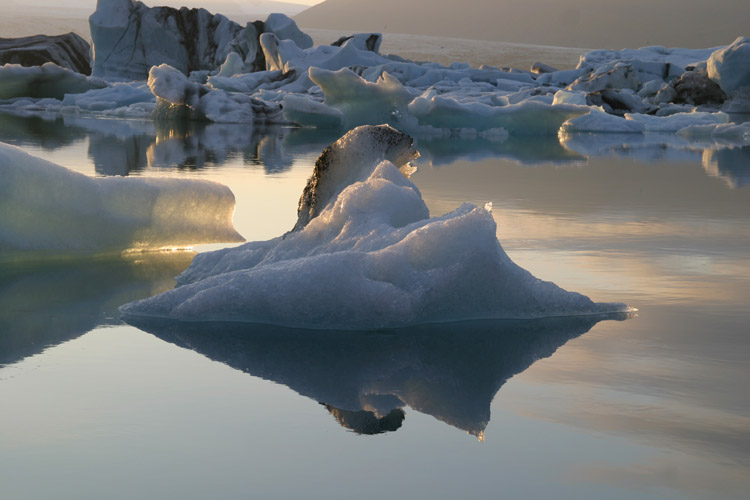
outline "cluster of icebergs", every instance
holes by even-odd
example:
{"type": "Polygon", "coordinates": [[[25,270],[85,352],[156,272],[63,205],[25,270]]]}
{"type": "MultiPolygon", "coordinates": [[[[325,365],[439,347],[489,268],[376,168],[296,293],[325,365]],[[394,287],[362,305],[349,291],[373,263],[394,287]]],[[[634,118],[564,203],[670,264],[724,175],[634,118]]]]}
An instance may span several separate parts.
{"type": "Polygon", "coordinates": [[[358,125],[386,123],[413,135],[481,135],[492,137],[588,132],[642,133],[647,132],[676,132],[733,135],[747,141],[750,130],[747,125],[735,125],[727,132],[731,113],[750,113],[750,38],[739,38],[729,46],[697,50],[650,47],[634,50],[596,50],[582,56],[576,69],[559,71],[540,62],[526,70],[411,61],[379,53],[381,37],[376,33],[355,34],[328,45],[314,46],[310,37],[301,32],[292,20],[280,14],[243,26],[202,9],[149,8],[135,0],[100,0],[90,19],[94,76],[85,76],[49,63],[37,69],[8,64],[0,69],[0,108],[20,112],[44,111],[136,117],[205,119],[216,122],[254,122],[294,124],[348,130],[358,125]],[[24,95],[23,88],[34,89],[33,95],[24,95]]]}

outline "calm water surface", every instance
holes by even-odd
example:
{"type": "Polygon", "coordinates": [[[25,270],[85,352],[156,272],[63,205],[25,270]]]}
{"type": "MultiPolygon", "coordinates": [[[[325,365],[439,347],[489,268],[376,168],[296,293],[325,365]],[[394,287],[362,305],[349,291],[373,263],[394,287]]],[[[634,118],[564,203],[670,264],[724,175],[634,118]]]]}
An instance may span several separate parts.
{"type": "MultiPolygon", "coordinates": [[[[434,216],[454,209],[462,202],[493,203],[500,241],[513,260],[537,276],[602,301],[624,301],[640,310],[636,318],[594,318],[521,322],[479,322],[380,332],[304,332],[277,328],[220,324],[211,326],[128,325],[119,320],[118,305],[171,288],[194,254],[179,252],[0,267],[0,484],[7,499],[256,498],[546,498],[582,499],[681,498],[741,499],[750,492],[750,298],[750,148],[675,143],[673,138],[586,137],[489,141],[419,141],[419,171],[413,176],[434,216]]],[[[0,140],[89,175],[171,176],[210,179],[229,185],[237,197],[235,228],[249,240],[268,239],[292,228],[297,200],[318,153],[337,136],[282,128],[193,124],[176,129],[135,121],[1,117],[0,140]]]]}

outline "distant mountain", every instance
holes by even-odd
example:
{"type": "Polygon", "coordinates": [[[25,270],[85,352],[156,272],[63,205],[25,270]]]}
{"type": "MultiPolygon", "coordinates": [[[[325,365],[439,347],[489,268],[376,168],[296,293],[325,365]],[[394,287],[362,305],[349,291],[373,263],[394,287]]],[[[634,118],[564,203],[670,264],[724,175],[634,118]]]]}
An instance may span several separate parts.
{"type": "Polygon", "coordinates": [[[294,18],[301,27],[361,32],[366,31],[402,33],[574,47],[619,48],[653,45],[699,48],[730,44],[739,35],[750,35],[750,7],[747,0],[530,0],[522,4],[509,0],[377,0],[327,0],[300,13],[294,18]]]}

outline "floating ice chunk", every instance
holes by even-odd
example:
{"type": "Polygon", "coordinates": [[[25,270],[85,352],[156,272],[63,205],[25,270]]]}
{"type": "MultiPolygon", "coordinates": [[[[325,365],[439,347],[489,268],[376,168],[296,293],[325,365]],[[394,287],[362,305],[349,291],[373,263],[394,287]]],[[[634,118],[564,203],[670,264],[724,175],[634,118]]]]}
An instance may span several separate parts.
{"type": "Polygon", "coordinates": [[[204,9],[160,7],[149,8],[140,1],[130,0],[98,0],[96,10],[89,19],[93,44],[93,72],[96,76],[142,80],[146,78],[150,67],[162,64],[168,64],[185,74],[197,71],[212,71],[225,62],[229,53],[237,53],[243,64],[243,70],[248,72],[262,70],[263,53],[257,38],[264,32],[273,33],[281,40],[288,39],[303,48],[312,47],[312,39],[298,29],[295,22],[283,14],[271,14],[265,22],[259,21],[242,26],[219,14],[214,15],[204,9]]]}
{"type": "Polygon", "coordinates": [[[210,14],[206,9],[176,9],[168,7],[149,8],[139,1],[129,0],[98,0],[96,9],[89,19],[93,44],[93,74],[97,76],[144,80],[150,67],[165,63],[185,73],[198,70],[208,70],[216,68],[225,60],[228,53],[235,50],[242,37],[242,27],[223,16],[210,14]]]}
{"type": "Polygon", "coordinates": [[[19,38],[0,38],[0,64],[18,64],[29,67],[38,66],[51,62],[61,67],[86,75],[91,73],[89,58],[90,46],[81,36],[71,32],[63,35],[54,36],[38,35],[19,38]]]}
{"type": "Polygon", "coordinates": [[[319,46],[311,49],[303,50],[291,41],[279,40],[273,33],[266,33],[260,36],[260,43],[266,58],[267,70],[271,71],[280,70],[286,73],[294,70],[299,78],[298,84],[287,89],[298,92],[305,91],[314,85],[307,79],[308,69],[312,67],[335,71],[343,68],[356,67],[369,67],[381,65],[391,61],[369,50],[359,50],[356,44],[344,44],[340,47],[332,46],[319,46]]]}
{"type": "Polygon", "coordinates": [[[606,89],[626,89],[637,90],[640,86],[640,80],[636,72],[631,64],[622,63],[618,63],[610,67],[606,65],[598,68],[593,72],[584,75],[579,78],[568,86],[568,90],[592,92],[599,91],[606,89]]]}
{"type": "MultiPolygon", "coordinates": [[[[194,321],[229,320],[314,328],[368,329],[481,318],[526,318],[579,315],[627,310],[624,304],[598,304],[579,294],[565,291],[552,283],[541,281],[511,262],[496,238],[496,225],[488,209],[465,204],[445,216],[431,218],[416,186],[403,176],[392,163],[385,160],[376,165],[367,179],[347,186],[300,230],[266,241],[199,255],[180,280],[185,285],[151,298],[122,306],[125,315],[169,318],[194,321]]],[[[346,151],[346,143],[368,128],[359,128],[342,137],[343,161],[356,158],[356,151],[346,151]]],[[[373,149],[361,151],[361,161],[368,161],[373,149]]],[[[339,176],[323,182],[340,182],[339,176]]]]}
{"type": "Polygon", "coordinates": [[[699,125],[727,123],[729,120],[729,116],[721,112],[712,113],[708,112],[692,112],[690,113],[678,113],[667,116],[656,116],[640,114],[626,114],[625,117],[629,120],[635,121],[644,125],[647,132],[676,132],[683,128],[694,125],[699,125]]]}
{"type": "Polygon", "coordinates": [[[313,41],[311,37],[299,30],[294,20],[283,14],[277,13],[272,13],[267,18],[264,25],[264,31],[273,33],[281,40],[292,40],[296,45],[302,49],[307,49],[313,47],[313,41]]]}
{"type": "Polygon", "coordinates": [[[320,128],[340,129],[343,125],[344,119],[344,115],[341,110],[305,96],[300,95],[288,94],[283,99],[283,110],[285,118],[290,121],[302,125],[313,125],[320,128]]]}
{"type": "Polygon", "coordinates": [[[536,79],[536,83],[547,85],[554,85],[560,87],[564,87],[569,85],[581,77],[592,72],[592,68],[579,68],[577,69],[557,71],[540,75],[536,79]]]}
{"type": "Polygon", "coordinates": [[[344,118],[344,124],[345,128],[351,128],[364,124],[372,124],[387,123],[398,124],[408,117],[408,106],[414,95],[389,74],[385,72],[378,81],[373,83],[365,81],[350,70],[345,68],[338,71],[330,71],[312,66],[309,71],[309,76],[312,81],[319,86],[325,95],[325,104],[340,110],[344,118]]]}
{"type": "Polygon", "coordinates": [[[337,198],[343,189],[357,182],[365,181],[381,161],[388,160],[401,169],[407,178],[412,171],[407,164],[420,155],[413,147],[413,140],[408,136],[388,126],[358,127],[326,148],[316,162],[313,173],[304,189],[298,205],[298,220],[293,230],[300,230],[337,198]]]}
{"type": "Polygon", "coordinates": [[[730,94],[743,87],[750,87],[750,38],[746,37],[738,37],[731,45],[717,50],[708,58],[707,66],[708,76],[713,80],[718,83],[724,92],[730,94]]]}
{"type": "Polygon", "coordinates": [[[16,64],[7,64],[0,67],[0,100],[10,99],[19,97],[46,98],[62,99],[66,94],[82,93],[91,90],[105,87],[106,83],[102,79],[89,77],[76,72],[56,65],[50,62],[41,66],[27,67],[16,64]]]}
{"type": "Polygon", "coordinates": [[[225,123],[246,123],[275,121],[281,118],[281,110],[279,105],[265,102],[240,93],[229,93],[222,90],[213,90],[191,81],[183,73],[165,64],[150,68],[148,86],[158,99],[155,118],[175,118],[186,112],[190,118],[207,119],[211,121],[225,123]]]}
{"type": "Polygon", "coordinates": [[[593,109],[588,114],[567,120],[561,127],[560,131],[566,133],[580,132],[603,133],[641,133],[645,131],[646,127],[643,123],[637,121],[629,120],[610,114],[598,109],[593,109]]]}
{"type": "Polygon", "coordinates": [[[462,128],[472,128],[478,131],[503,128],[512,135],[552,135],[557,133],[562,123],[571,118],[587,113],[589,108],[564,104],[553,105],[533,100],[529,100],[504,106],[492,106],[478,102],[461,103],[456,100],[433,93],[426,93],[411,102],[408,107],[409,112],[418,119],[419,125],[445,129],[462,128]]]}
{"type": "Polygon", "coordinates": [[[700,125],[693,125],[680,129],[677,134],[682,137],[692,139],[709,138],[722,140],[740,145],[750,143],[750,122],[745,122],[740,124],[727,123],[700,125]]]}
{"type": "Polygon", "coordinates": [[[587,106],[588,104],[585,92],[558,90],[554,96],[553,105],[564,104],[576,105],[581,106],[587,106]]]}
{"type": "Polygon", "coordinates": [[[214,89],[219,89],[231,92],[240,92],[252,94],[262,89],[272,89],[280,87],[291,82],[296,76],[294,72],[283,73],[280,69],[273,71],[262,71],[240,74],[229,77],[224,77],[219,74],[215,76],[210,76],[207,80],[207,87],[214,89]]]}
{"type": "Polygon", "coordinates": [[[230,77],[242,73],[244,66],[244,62],[240,54],[234,52],[230,52],[227,56],[224,62],[220,67],[218,72],[215,76],[222,77],[230,77]]]}
{"type": "Polygon", "coordinates": [[[32,156],[15,147],[0,143],[0,259],[15,258],[31,258],[40,255],[109,253],[132,249],[154,249],[212,242],[229,242],[244,241],[231,225],[235,198],[226,186],[206,181],[177,179],[108,177],[92,178],[32,156]]]}
{"type": "Polygon", "coordinates": [[[137,115],[141,117],[141,113],[137,113],[137,109],[145,109],[149,114],[156,102],[155,97],[145,82],[122,82],[110,85],[104,88],[91,90],[78,94],[66,94],[61,102],[61,106],[73,106],[86,111],[112,111],[120,109],[121,115],[128,116],[137,115]]]}
{"type": "Polygon", "coordinates": [[[578,68],[597,68],[611,63],[624,62],[659,63],[664,65],[658,70],[652,72],[661,74],[660,79],[666,79],[671,78],[680,74],[686,66],[691,66],[698,62],[707,60],[717,48],[699,49],[675,48],[667,48],[659,46],[651,46],[638,49],[609,50],[605,49],[591,51],[580,58],[578,68]]]}
{"type": "Polygon", "coordinates": [[[379,53],[380,46],[382,42],[382,34],[378,33],[359,33],[341,37],[337,40],[330,44],[334,46],[353,45],[359,50],[364,50],[379,53]]]}

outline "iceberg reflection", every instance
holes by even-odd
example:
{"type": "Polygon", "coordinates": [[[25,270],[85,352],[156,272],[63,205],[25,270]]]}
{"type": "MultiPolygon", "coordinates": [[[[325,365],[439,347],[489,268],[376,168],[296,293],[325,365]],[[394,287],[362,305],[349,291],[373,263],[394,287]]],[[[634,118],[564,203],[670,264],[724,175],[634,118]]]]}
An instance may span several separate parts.
{"type": "Polygon", "coordinates": [[[490,420],[490,404],[501,386],[511,377],[525,370],[537,360],[551,355],[569,340],[584,334],[600,321],[606,319],[626,319],[628,314],[617,314],[516,321],[477,321],[428,325],[392,330],[368,331],[315,331],[254,324],[214,322],[184,322],[151,318],[127,317],[127,322],[165,341],[190,350],[254,376],[285,385],[300,394],[323,404],[342,426],[361,434],[375,434],[398,429],[404,418],[403,406],[409,407],[481,438],[490,420]]]}
{"type": "Polygon", "coordinates": [[[38,263],[20,262],[0,265],[0,365],[14,363],[28,356],[40,353],[47,348],[78,337],[98,326],[119,323],[117,308],[122,302],[144,297],[166,290],[174,286],[174,276],[186,268],[194,256],[191,252],[134,254],[128,257],[73,259],[38,263]]]}

